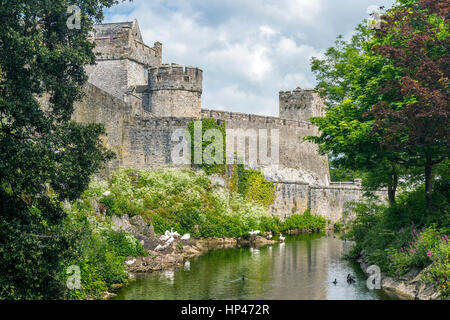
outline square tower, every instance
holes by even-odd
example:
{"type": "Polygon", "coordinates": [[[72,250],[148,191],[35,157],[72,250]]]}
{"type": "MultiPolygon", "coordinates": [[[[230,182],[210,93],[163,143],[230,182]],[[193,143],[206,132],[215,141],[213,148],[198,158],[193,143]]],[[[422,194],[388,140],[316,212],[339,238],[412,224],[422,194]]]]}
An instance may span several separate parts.
{"type": "Polygon", "coordinates": [[[162,65],[162,43],[156,42],[152,48],[144,44],[139,26],[136,19],[131,22],[111,23],[99,24],[95,25],[91,37],[95,44],[94,52],[96,56],[96,65],[86,65],[86,70],[89,77],[88,81],[94,85],[120,99],[125,100],[127,92],[130,88],[148,84],[148,68],[162,65]]]}
{"type": "Polygon", "coordinates": [[[302,121],[309,121],[309,118],[314,117],[321,117],[325,115],[325,99],[320,97],[319,93],[313,89],[302,89],[299,87],[292,91],[280,91],[279,96],[279,114],[280,118],[284,119],[302,121]]]}

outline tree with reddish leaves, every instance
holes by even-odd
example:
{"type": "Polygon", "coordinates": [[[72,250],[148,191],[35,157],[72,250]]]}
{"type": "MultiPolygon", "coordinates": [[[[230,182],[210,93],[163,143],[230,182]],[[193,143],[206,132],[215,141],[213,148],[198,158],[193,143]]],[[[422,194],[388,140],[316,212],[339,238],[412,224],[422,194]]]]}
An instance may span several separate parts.
{"type": "Polygon", "coordinates": [[[449,28],[449,16],[450,2],[446,0],[401,0],[399,6],[394,7],[381,17],[383,21],[379,29],[375,33],[376,45],[372,48],[377,53],[388,59],[400,72],[398,77],[384,81],[382,87],[383,95],[392,99],[379,101],[369,113],[375,120],[374,133],[381,134],[388,149],[394,150],[400,155],[399,162],[409,166],[416,166],[424,168],[426,199],[427,203],[431,201],[432,185],[432,170],[435,165],[448,158],[450,145],[449,118],[450,111],[449,98],[449,55],[448,51],[450,43],[449,28]]]}

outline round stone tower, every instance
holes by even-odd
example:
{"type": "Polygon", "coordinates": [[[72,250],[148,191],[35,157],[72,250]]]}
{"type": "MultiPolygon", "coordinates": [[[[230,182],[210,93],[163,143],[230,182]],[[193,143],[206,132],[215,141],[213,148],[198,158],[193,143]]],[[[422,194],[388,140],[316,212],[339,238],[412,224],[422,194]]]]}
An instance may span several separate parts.
{"type": "Polygon", "coordinates": [[[148,88],[146,93],[143,98],[143,108],[151,113],[156,117],[188,117],[199,118],[201,114],[202,78],[202,70],[194,67],[184,67],[180,65],[173,64],[171,65],[164,65],[157,67],[153,67],[148,70],[148,88]]]}

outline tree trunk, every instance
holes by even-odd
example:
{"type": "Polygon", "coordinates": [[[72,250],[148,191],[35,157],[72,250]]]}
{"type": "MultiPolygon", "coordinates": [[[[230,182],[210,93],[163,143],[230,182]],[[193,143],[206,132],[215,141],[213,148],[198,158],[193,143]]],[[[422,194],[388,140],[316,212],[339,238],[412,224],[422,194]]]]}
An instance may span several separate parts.
{"type": "Polygon", "coordinates": [[[430,204],[431,203],[432,185],[432,169],[431,158],[430,160],[427,156],[425,167],[425,198],[427,206],[428,209],[430,204]]]}
{"type": "Polygon", "coordinates": [[[392,206],[396,204],[395,195],[396,197],[396,191],[398,183],[398,174],[395,166],[392,167],[392,171],[388,184],[388,197],[389,205],[392,206]]]}

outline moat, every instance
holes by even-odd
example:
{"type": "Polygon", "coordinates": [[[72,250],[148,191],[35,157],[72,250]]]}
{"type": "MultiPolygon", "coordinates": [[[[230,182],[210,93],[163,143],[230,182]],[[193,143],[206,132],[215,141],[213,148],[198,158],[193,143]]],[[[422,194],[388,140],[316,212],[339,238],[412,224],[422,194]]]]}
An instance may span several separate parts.
{"type": "Polygon", "coordinates": [[[370,300],[393,299],[381,290],[370,291],[366,286],[366,279],[359,266],[343,259],[343,255],[352,245],[335,237],[322,234],[287,236],[285,243],[262,247],[258,249],[250,247],[212,250],[205,254],[193,259],[182,268],[170,271],[136,275],[136,280],[120,290],[114,299],[193,299],[197,300],[208,299],[303,299],[370,300]],[[350,273],[356,277],[356,283],[348,284],[345,277],[350,273]],[[332,283],[336,277],[337,284],[332,283]]]}

